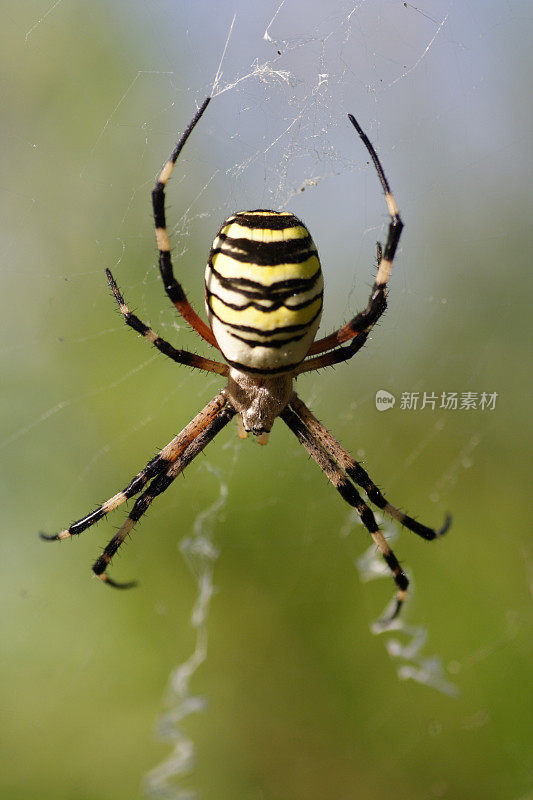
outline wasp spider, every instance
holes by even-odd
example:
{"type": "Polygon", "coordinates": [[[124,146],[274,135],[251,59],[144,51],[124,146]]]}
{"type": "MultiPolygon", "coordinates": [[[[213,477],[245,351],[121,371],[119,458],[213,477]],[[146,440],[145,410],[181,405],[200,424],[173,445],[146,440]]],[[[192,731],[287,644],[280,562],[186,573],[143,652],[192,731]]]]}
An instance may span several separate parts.
{"type": "Polygon", "coordinates": [[[299,375],[348,360],[363,347],[373,327],[386,309],[387,283],[403,225],[377,153],[353,116],[347,115],[369,153],[379,177],[391,219],[384,249],[378,244],[378,269],[367,307],[330,336],[315,340],[323,305],[323,279],[316,247],[305,225],[292,213],[261,210],[235,213],[224,221],[214,240],[205,272],[205,301],[209,326],[199,317],[188,302],[184,290],[174,275],[165,215],[165,189],[180,152],[210,102],[206,99],[189,125],[160,173],[152,195],[159,265],[165,291],[181,315],[203,340],[220,351],[225,362],[216,361],[173,347],[129,310],[109,269],[106,275],[125,322],[175,362],[226,377],[227,383],[214,399],[119,492],[91,513],[55,535],[40,534],[47,540],[62,540],[81,533],[130,498],[141,493],[125,521],[93,565],[94,574],[111,586],[126,588],[134,583],[117,583],[105,571],[120,546],[153,501],[161,494],[235,415],[241,439],[253,432],[260,444],[265,445],[276,417],[280,417],[330,480],[343,499],[355,509],[391,571],[398,590],[389,620],[398,614],[406,596],[409,581],[379,527],[372,512],[355,486],[361,487],[370,502],[420,537],[430,541],[444,534],[450,523],[449,516],[440,531],[427,527],[389,503],[365,471],[316,418],[294,391],[294,380],[299,375]]]}

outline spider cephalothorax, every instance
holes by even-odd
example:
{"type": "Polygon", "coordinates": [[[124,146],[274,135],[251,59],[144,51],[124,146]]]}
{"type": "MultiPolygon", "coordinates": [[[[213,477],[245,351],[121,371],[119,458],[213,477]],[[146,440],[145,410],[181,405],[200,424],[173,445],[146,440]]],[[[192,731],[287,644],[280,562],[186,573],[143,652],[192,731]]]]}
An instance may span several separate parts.
{"type": "Polygon", "coordinates": [[[275,419],[280,416],[341,495],[354,508],[379,549],[397,584],[396,600],[388,619],[396,617],[406,596],[408,580],[356,485],[362,488],[370,502],[421,537],[429,541],[443,535],[451,524],[449,516],[439,531],[419,523],[389,503],[364,470],[313,415],[293,390],[294,379],[300,374],[348,360],[365,344],[369,333],[386,308],[387,282],[403,225],[395,201],[374,148],[352,115],[347,115],[367,149],[377,171],[391,219],[384,249],[378,243],[378,269],[367,307],[337,331],[323,339],[315,340],[323,304],[323,278],[316,248],[305,225],[291,213],[262,210],[235,213],[224,221],[212,245],[205,274],[207,325],[192,308],[174,275],[165,215],[165,188],[180,152],[210,102],[206,98],[162,169],[152,195],[160,270],[166,293],[183,317],[204,340],[219,350],[226,362],[215,361],[172,346],[130,312],[109,269],[105,272],[125,322],[175,362],[227,377],[227,386],[118,493],[92,512],[56,535],[40,534],[47,540],[61,540],[77,535],[136,494],[141,493],[125,521],[93,566],[93,572],[110,585],[123,588],[134,584],[114,582],[106,573],[110,560],[154,499],[161,494],[236,414],[241,438],[253,433],[261,444],[266,444],[275,419]]]}

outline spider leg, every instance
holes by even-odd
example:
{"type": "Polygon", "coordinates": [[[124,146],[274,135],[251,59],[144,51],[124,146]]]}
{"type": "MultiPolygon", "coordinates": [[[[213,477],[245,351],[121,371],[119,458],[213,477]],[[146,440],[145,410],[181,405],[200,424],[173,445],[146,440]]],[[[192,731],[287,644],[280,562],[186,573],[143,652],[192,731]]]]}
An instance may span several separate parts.
{"type": "Polygon", "coordinates": [[[397,617],[405,600],[409,583],[408,579],[379,527],[371,510],[362,499],[355,487],[348,479],[341,468],[334,460],[311,431],[292,409],[287,406],[281,414],[281,417],[325,474],[344,500],[357,511],[362,523],[367,529],[392,573],[397,589],[394,606],[389,616],[381,621],[384,625],[397,617]]]}
{"type": "Polygon", "coordinates": [[[157,244],[159,252],[159,266],[165,290],[169,298],[183,317],[200,336],[210,344],[218,348],[216,340],[210,327],[199,317],[190,304],[181,285],[176,279],[174,275],[170,251],[170,243],[166,225],[165,202],[165,188],[180,153],[194,128],[202,116],[211,98],[207,97],[186,129],[177,144],[170,157],[163,167],[152,193],[152,202],[157,244]]]}
{"type": "Polygon", "coordinates": [[[352,340],[356,337],[363,339],[360,345],[351,349],[343,348],[343,357],[336,360],[325,356],[321,359],[310,360],[306,369],[305,361],[298,372],[304,372],[330,365],[351,357],[362,347],[370,331],[384,312],[387,304],[386,297],[387,283],[403,226],[396,203],[378,156],[372,144],[353,116],[349,113],[348,118],[358,133],[369,153],[376,169],[384,193],[389,214],[391,219],[384,251],[378,243],[378,270],[366,308],[345,325],[330,335],[313,343],[309,351],[311,356],[330,350],[347,341],[352,340]]]}
{"type": "Polygon", "coordinates": [[[109,578],[106,574],[106,570],[113,557],[125,539],[131,532],[135,525],[148,509],[155,498],[166,490],[175,479],[225,426],[237,412],[227,400],[224,405],[210,422],[199,430],[197,434],[166,471],[161,473],[154,478],[149,486],[136,501],[130,513],[118,531],[110,541],[92,567],[94,573],[103,581],[116,588],[130,588],[134,583],[119,583],[109,578]]]}
{"type": "Polygon", "coordinates": [[[215,361],[181,349],[177,349],[161,337],[129,310],[110,270],[106,269],[106,275],[120,310],[127,325],[150,341],[158,350],[175,362],[206,371],[214,372],[227,377],[229,370],[227,364],[215,361]]]}
{"type": "Polygon", "coordinates": [[[422,524],[388,502],[363,468],[340,444],[330,432],[326,429],[296,394],[291,399],[290,405],[303,422],[324,448],[335,460],[352,480],[363,489],[371,502],[409,530],[426,540],[433,540],[445,534],[451,523],[451,515],[447,516],[443,526],[439,529],[434,529],[422,524]]]}
{"type": "Polygon", "coordinates": [[[227,404],[225,396],[221,393],[206,405],[202,411],[148,463],[144,469],[136,475],[126,487],[89,514],[74,523],[67,529],[52,535],[40,533],[42,539],[49,541],[66,539],[80,534],[135,495],[139,493],[148,481],[166,471],[196,438],[200,433],[214,421],[227,404]]]}
{"type": "MultiPolygon", "coordinates": [[[[366,342],[370,332],[385,310],[387,305],[385,287],[382,292],[376,290],[375,283],[366,309],[359,313],[343,328],[326,338],[314,343],[310,349],[309,353],[318,352],[334,347],[330,352],[304,360],[297,370],[297,374],[312,371],[348,360],[360,350],[366,342]],[[338,346],[341,341],[346,341],[352,339],[347,346],[338,346]],[[347,331],[348,335],[341,335],[343,331],[347,331]]],[[[378,270],[382,259],[382,252],[381,243],[377,242],[377,258],[378,270]]]]}
{"type": "Polygon", "coordinates": [[[304,360],[296,369],[295,374],[299,375],[306,372],[315,371],[325,367],[334,365],[350,359],[363,347],[367,340],[372,324],[368,330],[362,330],[357,338],[353,338],[349,345],[338,347],[326,353],[304,360]]]}

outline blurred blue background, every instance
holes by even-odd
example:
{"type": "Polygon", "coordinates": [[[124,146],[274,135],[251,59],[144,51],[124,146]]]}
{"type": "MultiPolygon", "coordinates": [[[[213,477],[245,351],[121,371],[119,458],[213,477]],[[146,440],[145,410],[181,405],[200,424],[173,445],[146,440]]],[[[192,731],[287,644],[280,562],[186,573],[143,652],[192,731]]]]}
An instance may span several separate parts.
{"type": "MultiPolygon", "coordinates": [[[[524,2],[303,2],[28,2],[3,4],[0,57],[2,69],[2,437],[2,746],[0,797],[96,800],[142,797],[147,774],[171,754],[174,744],[155,737],[157,724],[195,747],[195,766],[168,780],[181,798],[194,789],[204,798],[415,800],[470,798],[526,800],[532,787],[530,691],[533,563],[528,522],[531,383],[526,268],[531,250],[531,8],[524,2]],[[307,223],[319,248],[326,280],[325,335],[364,306],[373,279],[376,240],[386,236],[386,206],[368,157],[345,117],[355,113],[382,157],[406,225],[391,284],[389,312],[354,362],[299,380],[298,391],[336,436],[364,464],[391,501],[434,526],[451,510],[455,521],[447,539],[430,546],[403,530],[393,545],[414,582],[402,629],[376,636],[370,630],[394,591],[390,579],[366,583],[356,565],[370,541],[349,510],[280,422],[267,449],[238,440],[231,425],[151,510],[113,565],[114,577],[141,579],[137,591],[113,594],[91,578],[90,565],[125,516],[124,508],[72,543],[44,545],[36,532],[60,530],[117,491],[217,392],[221,381],[168,363],[123,326],[108,290],[103,270],[110,266],[132,309],[175,344],[209,353],[181,323],[159,285],[149,191],[177,136],[214,84],[216,96],[183,154],[168,191],[168,216],[177,271],[192,301],[202,313],[203,269],[213,235],[231,211],[259,207],[289,208],[307,223]],[[400,409],[401,392],[497,392],[495,410],[400,409]],[[409,646],[414,632],[427,637],[420,651],[393,656],[395,640],[409,646]],[[189,679],[182,669],[165,703],[165,688],[173,669],[195,654],[189,679]],[[399,398],[393,410],[377,412],[374,397],[383,388],[399,398]],[[196,538],[218,550],[184,558],[181,549],[196,538]],[[206,704],[187,716],[179,694],[206,704]],[[399,679],[400,669],[413,668],[419,681],[399,679]]],[[[152,774],[152,790],[166,783],[152,774]]]]}

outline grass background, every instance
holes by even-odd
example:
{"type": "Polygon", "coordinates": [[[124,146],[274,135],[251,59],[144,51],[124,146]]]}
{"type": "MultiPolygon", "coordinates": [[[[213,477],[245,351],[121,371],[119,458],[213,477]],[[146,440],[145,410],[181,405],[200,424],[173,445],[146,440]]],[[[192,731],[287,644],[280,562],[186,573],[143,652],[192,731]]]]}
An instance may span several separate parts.
{"type": "Polygon", "coordinates": [[[196,747],[196,767],[180,784],[209,798],[470,798],[524,800],[532,795],[530,712],[532,555],[529,528],[530,381],[526,268],[532,232],[529,218],[531,106],[524,79],[531,67],[531,15],[526,3],[429,4],[422,9],[386,1],[362,6],[286,3],[269,29],[274,45],[261,38],[278,4],[134,3],[4,3],[0,55],[2,78],[2,447],[2,797],[96,800],[140,797],[142,777],[170,752],[153,734],[169,673],[194,650],[195,634],[189,620],[198,588],[178,546],[218,497],[222,474],[229,496],[212,529],[217,549],[207,657],[190,684],[208,706],[181,724],[196,747]],[[355,112],[377,146],[406,222],[386,319],[355,362],[299,381],[299,392],[397,504],[432,525],[452,510],[455,522],[448,538],[432,547],[403,532],[393,545],[415,582],[405,621],[428,632],[423,655],[437,656],[460,693],[456,699],[396,675],[400,661],[387,657],[388,634],[376,638],[369,629],[393,592],[392,582],[361,583],[354,562],[369,545],[346,507],[280,423],[266,449],[238,440],[231,425],[152,510],[112,569],[117,577],[142,579],[138,591],[115,595],[90,578],[89,565],[123,518],[120,511],[75,542],[46,546],[35,537],[38,530],[56,531],[116,491],[217,392],[219,382],[166,363],[120,324],[102,274],[110,266],[131,305],[174,343],[196,348],[196,341],[176,321],[158,281],[149,200],[151,184],[176,135],[211,86],[234,10],[238,15],[223,70],[228,84],[266,61],[297,76],[291,83],[250,79],[213,101],[169,189],[170,220],[183,283],[200,309],[203,267],[211,239],[223,217],[236,209],[285,203],[307,222],[319,246],[327,283],[324,333],[364,305],[369,287],[376,239],[384,236],[385,210],[374,173],[344,120],[345,111],[355,112]],[[495,411],[375,411],[374,394],[381,387],[391,391],[497,391],[495,411]],[[299,171],[312,183],[299,194],[299,171]],[[242,175],[232,168],[251,159],[242,175]]]}

